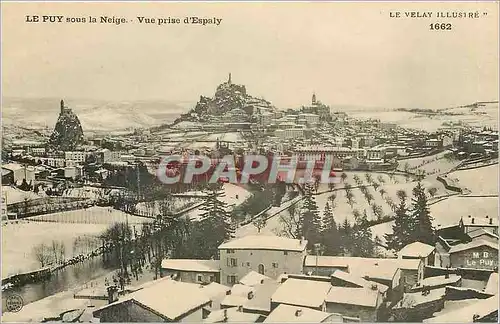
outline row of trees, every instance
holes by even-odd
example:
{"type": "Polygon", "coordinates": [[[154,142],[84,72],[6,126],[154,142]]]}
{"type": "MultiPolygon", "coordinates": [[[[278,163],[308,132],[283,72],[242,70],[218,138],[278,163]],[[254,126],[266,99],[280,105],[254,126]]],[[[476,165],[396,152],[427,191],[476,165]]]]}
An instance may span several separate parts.
{"type": "Polygon", "coordinates": [[[290,206],[287,211],[287,215],[280,216],[280,221],[282,226],[282,230],[279,234],[294,238],[299,238],[304,237],[308,242],[308,249],[314,250],[318,243],[323,248],[315,253],[324,253],[328,255],[345,255],[371,257],[375,256],[375,244],[373,240],[366,213],[357,217],[353,225],[346,219],[342,224],[337,225],[334,216],[331,203],[334,203],[335,198],[326,203],[323,215],[321,218],[314,196],[312,194],[312,188],[306,188],[306,193],[303,201],[300,206],[294,205],[290,206]]]}
{"type": "Polygon", "coordinates": [[[419,181],[412,192],[413,194],[411,206],[407,206],[405,195],[399,195],[400,203],[396,210],[395,223],[393,226],[393,233],[385,235],[388,248],[398,251],[407,244],[417,241],[431,245],[434,245],[436,241],[435,231],[432,225],[432,217],[429,210],[425,189],[419,181]]]}

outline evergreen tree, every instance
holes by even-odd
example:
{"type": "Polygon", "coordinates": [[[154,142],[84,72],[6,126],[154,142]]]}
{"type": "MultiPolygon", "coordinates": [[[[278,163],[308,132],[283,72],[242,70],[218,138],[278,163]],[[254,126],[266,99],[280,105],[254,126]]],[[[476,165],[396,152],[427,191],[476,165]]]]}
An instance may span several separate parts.
{"type": "Polygon", "coordinates": [[[221,184],[217,184],[210,187],[208,190],[206,201],[200,209],[202,212],[200,216],[200,224],[204,239],[206,248],[214,257],[217,252],[218,247],[221,243],[234,237],[234,228],[232,224],[231,215],[227,209],[227,204],[220,199],[224,196],[221,184]]]}
{"type": "Polygon", "coordinates": [[[340,250],[343,255],[347,255],[349,252],[349,247],[351,246],[352,240],[352,230],[351,225],[347,218],[343,221],[343,222],[339,227],[338,229],[340,245],[340,250]]]}
{"type": "Polygon", "coordinates": [[[417,185],[413,190],[412,209],[411,215],[414,225],[413,231],[411,232],[412,242],[417,241],[428,244],[434,246],[436,240],[435,231],[432,225],[432,219],[427,203],[427,198],[425,193],[425,189],[419,181],[417,185]]]}
{"type": "Polygon", "coordinates": [[[398,251],[403,247],[411,242],[412,233],[414,229],[415,224],[407,209],[406,205],[405,200],[401,200],[400,204],[396,210],[395,222],[392,228],[393,232],[389,234],[385,234],[385,238],[387,243],[388,248],[398,251]]]}
{"type": "Polygon", "coordinates": [[[369,226],[367,217],[365,212],[364,214],[356,223],[352,229],[351,238],[351,244],[349,248],[352,256],[361,257],[373,257],[375,250],[375,245],[373,240],[371,228],[369,226]]]}
{"type": "Polygon", "coordinates": [[[339,234],[333,213],[328,202],[327,201],[324,211],[322,221],[322,227],[321,231],[322,243],[325,249],[326,255],[338,255],[340,252],[340,239],[339,234]]]}
{"type": "Polygon", "coordinates": [[[312,194],[313,187],[306,187],[306,192],[302,206],[302,209],[300,213],[300,222],[302,229],[302,234],[308,242],[308,247],[311,248],[316,243],[320,242],[321,220],[316,202],[312,194]]]}

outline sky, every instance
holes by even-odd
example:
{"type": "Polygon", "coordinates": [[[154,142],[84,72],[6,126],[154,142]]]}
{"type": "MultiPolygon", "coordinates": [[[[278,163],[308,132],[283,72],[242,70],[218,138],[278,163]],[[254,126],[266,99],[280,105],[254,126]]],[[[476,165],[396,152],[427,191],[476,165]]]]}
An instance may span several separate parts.
{"type": "Polygon", "coordinates": [[[197,101],[200,95],[212,96],[217,85],[225,81],[230,71],[234,83],[246,85],[249,94],[269,100],[279,108],[296,107],[310,102],[311,94],[315,92],[319,100],[331,105],[345,105],[385,107],[439,108],[498,99],[498,3],[216,3],[4,3],[2,7],[2,96],[22,97],[83,98],[119,101],[144,100],[197,101]],[[94,23],[62,23],[46,24],[25,22],[27,15],[61,15],[65,17],[112,16],[127,18],[128,23],[119,25],[94,23]],[[137,16],[166,18],[191,16],[223,18],[220,25],[147,25],[137,23],[137,16]],[[479,19],[389,18],[390,12],[407,12],[480,12],[479,19]],[[452,23],[452,31],[432,31],[428,25],[435,22],[452,23]]]}

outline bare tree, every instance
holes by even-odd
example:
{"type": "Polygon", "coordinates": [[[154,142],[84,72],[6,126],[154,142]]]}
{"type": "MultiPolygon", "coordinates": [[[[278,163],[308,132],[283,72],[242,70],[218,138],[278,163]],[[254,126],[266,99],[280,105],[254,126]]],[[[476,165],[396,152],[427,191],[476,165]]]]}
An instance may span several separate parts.
{"type": "Polygon", "coordinates": [[[401,190],[398,190],[396,194],[397,194],[397,197],[401,200],[406,200],[408,196],[405,190],[399,189],[401,190]]]}
{"type": "Polygon", "coordinates": [[[33,248],[33,254],[36,260],[40,263],[41,267],[44,267],[50,264],[53,256],[51,252],[51,248],[47,245],[44,243],[39,244],[34,247],[33,248]]]}
{"type": "Polygon", "coordinates": [[[431,197],[434,197],[435,196],[437,192],[437,188],[436,187],[432,187],[428,189],[428,192],[431,197]]]}
{"type": "Polygon", "coordinates": [[[267,213],[264,213],[264,214],[257,218],[252,221],[252,224],[257,228],[258,232],[259,234],[263,228],[267,225],[267,220],[269,216],[267,213]]]}
{"type": "Polygon", "coordinates": [[[286,213],[279,213],[279,221],[282,227],[281,231],[277,234],[292,238],[298,239],[302,236],[300,234],[302,225],[300,221],[300,211],[297,204],[289,206],[286,213]]]}

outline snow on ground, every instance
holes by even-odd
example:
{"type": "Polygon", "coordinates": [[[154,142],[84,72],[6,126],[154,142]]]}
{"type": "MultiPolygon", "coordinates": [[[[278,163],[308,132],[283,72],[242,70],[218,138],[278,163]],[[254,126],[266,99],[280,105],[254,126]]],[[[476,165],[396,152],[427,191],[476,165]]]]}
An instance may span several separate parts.
{"type": "Polygon", "coordinates": [[[115,223],[128,221],[129,224],[141,224],[149,220],[147,218],[130,215],[121,211],[108,207],[102,207],[94,206],[89,208],[50,214],[35,216],[27,218],[29,220],[43,220],[64,223],[93,224],[102,224],[109,225],[115,223]]]}
{"type": "Polygon", "coordinates": [[[434,155],[430,156],[423,157],[405,160],[399,161],[398,170],[403,170],[406,163],[410,166],[410,171],[423,170],[427,173],[433,173],[442,174],[447,172],[458,165],[461,162],[457,160],[447,160],[443,156],[451,151],[445,151],[434,155]]]}
{"type": "Polygon", "coordinates": [[[72,249],[75,239],[80,236],[99,235],[109,226],[105,224],[81,224],[38,222],[20,221],[17,223],[2,224],[2,276],[5,277],[18,273],[37,269],[42,267],[33,254],[33,248],[41,243],[50,244],[54,240],[63,241],[66,249],[65,257],[70,258],[72,255],[72,249]]]}
{"type": "Polygon", "coordinates": [[[464,187],[470,190],[472,195],[498,194],[499,190],[498,182],[499,172],[499,166],[497,164],[489,166],[473,169],[456,171],[448,174],[448,178],[457,179],[459,187],[464,187]]]}
{"type": "MultiPolygon", "coordinates": [[[[33,247],[42,243],[49,244],[54,240],[63,241],[66,248],[65,258],[71,258],[73,255],[73,245],[76,238],[82,236],[97,236],[104,232],[111,224],[118,222],[125,222],[127,219],[127,214],[119,211],[102,207],[92,207],[85,210],[79,210],[36,216],[15,222],[13,221],[2,223],[2,273],[3,277],[20,272],[38,269],[40,265],[33,255],[33,247]],[[30,219],[45,220],[50,220],[54,222],[38,222],[30,221],[30,219]]],[[[138,226],[136,230],[140,230],[140,224],[149,220],[146,218],[128,215],[128,219],[129,224],[138,226]]]]}
{"type": "Polygon", "coordinates": [[[357,112],[348,112],[349,116],[358,119],[378,119],[384,122],[394,123],[401,127],[424,130],[424,131],[433,132],[444,126],[443,123],[448,122],[453,118],[453,122],[461,122],[473,126],[498,128],[498,103],[493,104],[487,104],[486,107],[478,108],[475,112],[468,108],[459,108],[449,109],[449,113],[461,113],[464,115],[442,115],[428,116],[402,111],[388,111],[372,110],[374,111],[365,110],[357,112]]]}
{"type": "Polygon", "coordinates": [[[43,196],[40,196],[32,192],[23,191],[13,187],[7,186],[2,186],[1,193],[2,191],[2,196],[6,197],[7,204],[13,204],[15,203],[24,201],[25,198],[29,200],[41,198],[43,196]]]}
{"type": "Polygon", "coordinates": [[[65,190],[64,195],[64,197],[84,198],[93,199],[97,199],[103,197],[112,193],[116,193],[120,191],[119,189],[109,189],[92,187],[88,186],[83,186],[85,187],[77,188],[73,188],[65,190]]]}
{"type": "Polygon", "coordinates": [[[225,141],[235,142],[244,140],[240,133],[236,132],[230,132],[228,133],[224,133],[220,139],[220,140],[225,141]]]}
{"type": "MultiPolygon", "coordinates": [[[[153,201],[148,203],[144,202],[138,203],[136,207],[137,211],[140,215],[152,216],[157,215],[161,213],[161,205],[162,201],[153,201]]],[[[179,211],[193,205],[203,201],[201,198],[186,198],[178,197],[173,200],[172,205],[174,211],[179,211]]],[[[202,197],[206,195],[204,194],[199,196],[202,197]]]]}
{"type": "MultiPolygon", "coordinates": [[[[486,197],[482,198],[462,196],[453,196],[438,202],[430,206],[430,213],[434,220],[433,221],[434,227],[437,228],[452,225],[457,225],[461,217],[466,217],[470,215],[477,217],[483,218],[487,216],[492,216],[496,217],[498,213],[498,197],[486,197]]],[[[392,226],[394,221],[376,225],[371,227],[373,235],[378,235],[381,239],[385,233],[392,233],[392,226]]]]}
{"type": "MultiPolygon", "coordinates": [[[[352,208],[347,202],[345,190],[339,190],[332,192],[326,192],[314,196],[317,205],[322,217],[326,203],[329,201],[329,197],[334,194],[336,195],[333,211],[336,223],[340,224],[346,219],[353,224],[354,218],[353,211],[357,210],[362,214],[365,209],[369,220],[377,219],[371,207],[366,200],[360,189],[352,189],[355,202],[352,208]]],[[[373,195],[374,201],[370,202],[382,207],[384,215],[393,214],[392,210],[385,200],[385,197],[390,197],[396,203],[400,201],[396,194],[398,190],[405,190],[409,198],[407,202],[409,205],[412,194],[412,190],[415,186],[417,182],[406,182],[403,176],[396,176],[392,181],[387,174],[379,173],[370,173],[376,182],[381,182],[377,179],[379,175],[384,179],[385,183],[376,192],[373,187],[368,187],[369,192],[373,195]],[[379,191],[383,188],[386,192],[383,198],[379,191]]],[[[289,218],[287,208],[281,212],[268,220],[266,225],[261,231],[261,233],[268,233],[281,234],[283,231],[283,226],[280,217],[285,219],[289,218]]],[[[422,181],[422,185],[427,189],[433,187],[437,189],[436,197],[449,194],[442,184],[435,179],[429,178],[422,181]]],[[[257,229],[251,224],[238,229],[238,236],[257,234],[257,229]]],[[[356,173],[366,185],[365,173],[359,172],[346,172],[347,175],[346,182],[354,185],[353,177],[356,173]]],[[[381,235],[392,229],[392,225],[386,225],[384,224],[378,225],[384,230],[381,235]]],[[[337,187],[342,188],[344,184],[338,184],[337,187]]]]}
{"type": "MultiPolygon", "coordinates": [[[[221,200],[230,206],[232,205],[236,206],[244,202],[251,194],[249,191],[242,187],[234,184],[229,183],[225,183],[223,189],[224,187],[224,196],[221,197],[221,200]],[[238,198],[235,197],[238,196],[238,198]]],[[[197,207],[185,215],[191,219],[198,219],[202,211],[197,207]]]]}

